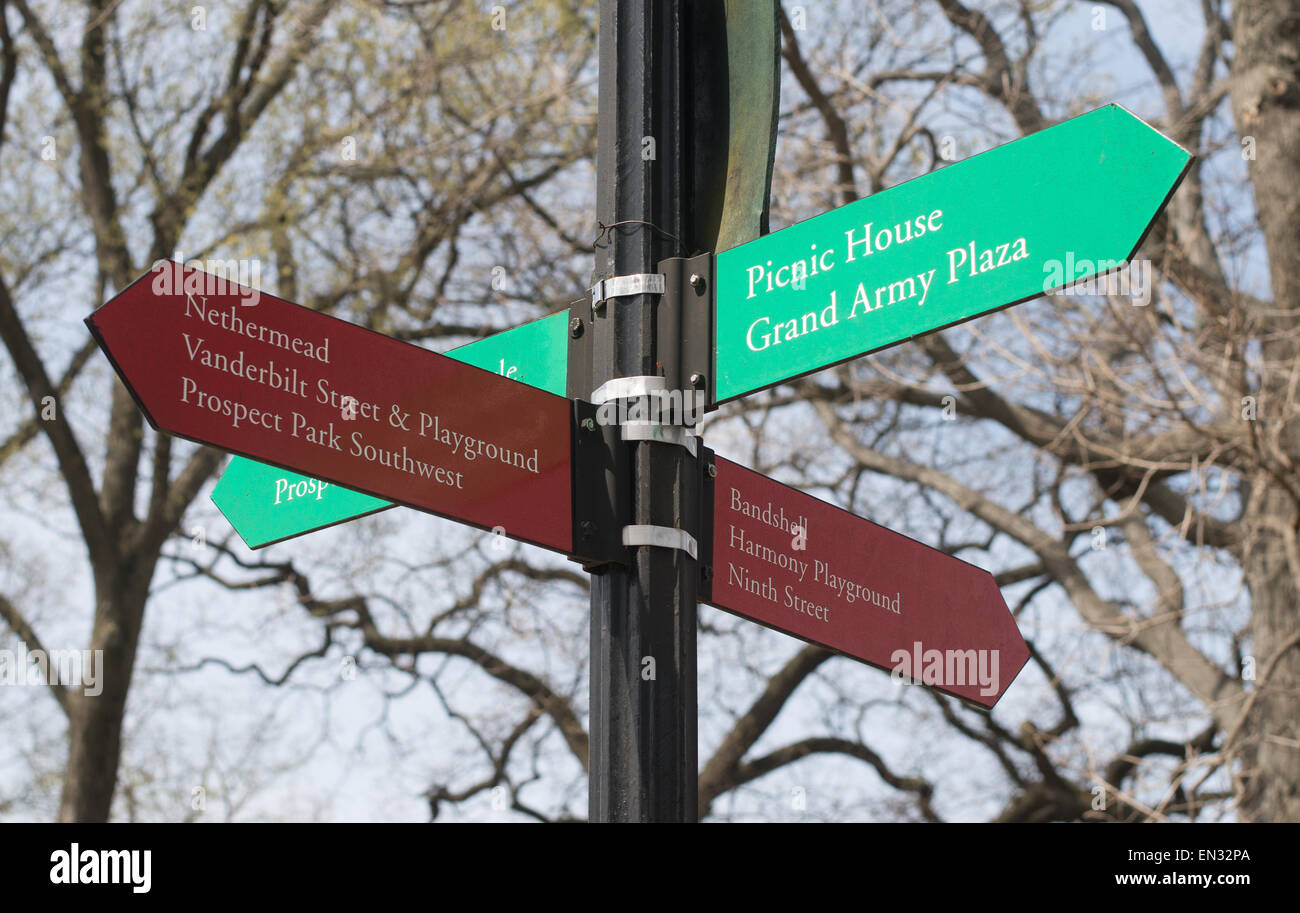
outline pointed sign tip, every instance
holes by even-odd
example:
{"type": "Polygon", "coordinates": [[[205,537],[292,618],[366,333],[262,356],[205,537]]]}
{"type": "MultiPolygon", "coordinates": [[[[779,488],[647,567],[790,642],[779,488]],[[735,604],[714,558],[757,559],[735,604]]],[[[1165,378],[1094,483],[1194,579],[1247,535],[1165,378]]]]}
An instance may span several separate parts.
{"type": "Polygon", "coordinates": [[[1180,143],[1165,133],[1121,103],[1117,102],[1110,102],[1101,109],[1120,117],[1136,122],[1172,146],[1176,147],[1186,159],[1194,158],[1194,153],[1190,151],[1180,143]]]}

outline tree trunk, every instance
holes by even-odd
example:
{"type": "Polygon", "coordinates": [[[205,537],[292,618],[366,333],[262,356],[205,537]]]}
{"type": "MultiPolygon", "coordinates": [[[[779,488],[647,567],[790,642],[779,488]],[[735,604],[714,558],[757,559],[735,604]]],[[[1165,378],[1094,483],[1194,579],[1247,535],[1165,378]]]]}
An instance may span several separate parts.
{"type": "Polygon", "coordinates": [[[1300,556],[1295,553],[1300,507],[1293,490],[1300,489],[1300,480],[1292,468],[1300,458],[1300,422],[1293,418],[1297,403],[1288,383],[1300,351],[1296,336],[1300,328],[1300,0],[1234,0],[1233,11],[1232,109],[1238,130],[1256,156],[1249,164],[1259,221],[1268,255],[1273,297],[1270,310],[1250,315],[1254,337],[1261,339],[1264,366],[1258,398],[1258,437],[1263,440],[1263,457],[1276,471],[1256,473],[1243,525],[1247,544],[1243,568],[1251,599],[1253,649],[1259,694],[1243,734],[1243,772],[1248,788],[1241,809],[1243,818],[1262,821],[1300,821],[1300,680],[1300,645],[1290,644],[1300,628],[1300,556]]]}
{"type": "Polygon", "coordinates": [[[125,569],[115,569],[114,573],[99,576],[96,581],[97,607],[90,649],[103,652],[99,662],[101,693],[91,697],[78,690],[72,697],[69,718],[69,751],[58,817],[63,822],[108,822],[120,763],[122,726],[148,586],[147,577],[143,587],[125,569]]]}

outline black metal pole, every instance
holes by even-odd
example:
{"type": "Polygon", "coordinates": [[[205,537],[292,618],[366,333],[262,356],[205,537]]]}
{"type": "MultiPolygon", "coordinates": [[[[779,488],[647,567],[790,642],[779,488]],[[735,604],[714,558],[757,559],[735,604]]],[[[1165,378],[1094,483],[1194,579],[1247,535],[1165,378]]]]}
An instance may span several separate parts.
{"type": "MultiPolygon", "coordinates": [[[[590,820],[602,822],[696,821],[697,817],[696,673],[697,561],[681,550],[658,546],[633,546],[631,566],[612,565],[593,575],[591,598],[591,675],[590,820]]],[[[607,229],[597,246],[596,279],[656,272],[658,261],[691,253],[681,247],[687,166],[683,149],[683,0],[601,0],[597,218],[607,229]]],[[[623,491],[633,524],[684,529],[699,538],[699,465],[685,447],[657,442],[629,442],[631,480],[609,479],[611,498],[623,491]]],[[[657,310],[662,302],[657,294],[640,294],[611,300],[590,323],[591,370],[584,390],[569,390],[582,399],[611,378],[658,376],[657,310]]]]}

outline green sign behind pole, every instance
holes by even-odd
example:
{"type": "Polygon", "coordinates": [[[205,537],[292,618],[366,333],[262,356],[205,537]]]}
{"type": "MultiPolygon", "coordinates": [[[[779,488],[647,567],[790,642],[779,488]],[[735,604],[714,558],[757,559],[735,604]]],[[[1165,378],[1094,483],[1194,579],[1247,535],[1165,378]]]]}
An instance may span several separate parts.
{"type": "Polygon", "coordinates": [[[1110,105],[717,255],[716,353],[717,401],[722,402],[1116,269],[1135,252],[1144,234],[1189,167],[1190,154],[1120,106],[1110,105]]]}
{"type": "Polygon", "coordinates": [[[689,248],[720,252],[767,234],[771,183],[777,138],[780,86],[780,35],[777,0],[715,0],[686,5],[689,51],[687,59],[693,141],[690,145],[692,185],[687,213],[689,248]]]}
{"type": "MultiPolygon", "coordinates": [[[[395,506],[390,502],[241,457],[234,457],[214,489],[212,500],[250,548],[258,548],[395,506]]],[[[457,348],[448,353],[449,357],[562,396],[565,392],[567,357],[567,312],[562,312],[457,348]]]]}

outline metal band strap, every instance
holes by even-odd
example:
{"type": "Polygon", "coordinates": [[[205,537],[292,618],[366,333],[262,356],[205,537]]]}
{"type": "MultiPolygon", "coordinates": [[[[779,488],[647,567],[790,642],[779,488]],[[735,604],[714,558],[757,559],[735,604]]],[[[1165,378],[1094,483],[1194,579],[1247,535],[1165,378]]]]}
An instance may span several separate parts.
{"type": "MultiPolygon", "coordinates": [[[[668,393],[665,378],[651,375],[616,378],[609,380],[592,393],[591,403],[598,406],[611,401],[639,398],[645,396],[663,396],[668,393]]],[[[686,447],[693,456],[697,454],[697,438],[688,428],[648,421],[630,421],[621,424],[621,436],[624,441],[654,441],[686,447]]]]}
{"type": "Polygon", "coordinates": [[[693,559],[697,559],[697,542],[687,531],[675,528],[647,525],[631,525],[623,528],[622,541],[625,546],[647,546],[678,549],[685,552],[693,559]]]}
{"type": "Polygon", "coordinates": [[[623,441],[650,441],[678,445],[686,448],[692,456],[697,456],[697,436],[684,426],[666,425],[648,421],[624,422],[620,427],[623,441]]]}
{"type": "Polygon", "coordinates": [[[660,376],[631,376],[611,379],[592,392],[591,404],[598,406],[613,400],[635,398],[666,391],[666,379],[660,376]]]}
{"type": "Polygon", "coordinates": [[[591,303],[594,308],[599,302],[613,298],[642,294],[664,294],[666,286],[665,277],[661,274],[633,274],[613,277],[598,281],[591,289],[591,303]]]}

